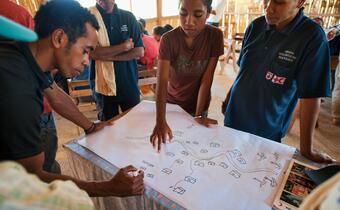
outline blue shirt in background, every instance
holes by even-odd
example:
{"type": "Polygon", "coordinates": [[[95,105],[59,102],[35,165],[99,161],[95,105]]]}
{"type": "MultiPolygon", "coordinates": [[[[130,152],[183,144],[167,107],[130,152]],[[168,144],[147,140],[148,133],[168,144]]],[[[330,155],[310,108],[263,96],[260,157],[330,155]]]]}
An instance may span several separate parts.
{"type": "Polygon", "coordinates": [[[323,29],[310,19],[305,16],[302,8],[297,15],[289,25],[281,32],[276,31],[275,28],[267,24],[264,16],[256,19],[247,28],[242,46],[238,63],[240,67],[240,71],[234,83],[231,88],[229,102],[226,109],[224,124],[229,127],[247,132],[273,140],[280,142],[282,137],[286,134],[294,109],[299,98],[313,98],[326,97],[330,96],[330,61],[328,44],[323,29]]]}
{"type": "MultiPolygon", "coordinates": [[[[134,47],[143,47],[143,43],[141,37],[140,29],[137,21],[134,15],[130,12],[124,10],[118,9],[116,3],[112,13],[108,13],[104,10],[98,5],[95,5],[100,12],[107,30],[110,43],[110,45],[118,45],[131,37],[134,43],[134,47]]],[[[114,61],[115,77],[117,91],[117,95],[113,97],[115,101],[119,102],[129,100],[127,101],[132,101],[138,99],[139,102],[140,93],[138,85],[138,76],[137,63],[136,58],[128,61],[114,61]]],[[[92,60],[91,65],[91,70],[90,79],[94,80],[95,67],[94,60],[92,60]]]]}

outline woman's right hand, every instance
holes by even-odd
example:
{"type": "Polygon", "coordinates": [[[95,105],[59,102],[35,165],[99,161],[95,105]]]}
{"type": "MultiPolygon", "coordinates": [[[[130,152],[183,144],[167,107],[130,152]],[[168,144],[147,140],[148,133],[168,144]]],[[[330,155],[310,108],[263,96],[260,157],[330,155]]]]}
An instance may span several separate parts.
{"type": "Polygon", "coordinates": [[[155,127],[151,136],[150,137],[150,142],[153,146],[155,149],[157,145],[157,151],[160,152],[162,142],[163,143],[165,144],[167,139],[169,140],[169,143],[173,137],[172,132],[166,121],[162,122],[164,123],[156,123],[155,127]]]}

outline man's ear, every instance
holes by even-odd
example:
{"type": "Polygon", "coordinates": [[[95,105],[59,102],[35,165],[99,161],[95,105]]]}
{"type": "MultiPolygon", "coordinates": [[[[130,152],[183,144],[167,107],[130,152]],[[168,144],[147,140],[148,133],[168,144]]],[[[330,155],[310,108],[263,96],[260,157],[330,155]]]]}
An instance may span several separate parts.
{"type": "Polygon", "coordinates": [[[68,42],[68,37],[64,30],[62,29],[58,29],[56,30],[52,33],[51,38],[52,43],[55,48],[60,48],[66,46],[68,42]]]}

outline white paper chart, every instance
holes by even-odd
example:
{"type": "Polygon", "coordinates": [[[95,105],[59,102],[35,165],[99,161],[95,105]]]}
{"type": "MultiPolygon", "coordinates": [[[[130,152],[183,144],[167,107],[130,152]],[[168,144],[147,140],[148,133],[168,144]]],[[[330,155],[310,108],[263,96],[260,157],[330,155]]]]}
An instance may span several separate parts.
{"type": "Polygon", "coordinates": [[[217,126],[207,128],[196,123],[193,118],[176,105],[167,104],[167,121],[174,135],[171,143],[164,144],[160,153],[155,150],[150,143],[149,139],[155,124],[155,103],[143,101],[111,126],[105,127],[103,131],[84,137],[78,143],[94,152],[101,157],[118,167],[124,167],[131,164],[138,168],[144,170],[146,184],[188,209],[198,210],[215,209],[271,209],[275,194],[282,179],[282,175],[295,152],[294,148],[253,135],[225,127],[217,126]]]}

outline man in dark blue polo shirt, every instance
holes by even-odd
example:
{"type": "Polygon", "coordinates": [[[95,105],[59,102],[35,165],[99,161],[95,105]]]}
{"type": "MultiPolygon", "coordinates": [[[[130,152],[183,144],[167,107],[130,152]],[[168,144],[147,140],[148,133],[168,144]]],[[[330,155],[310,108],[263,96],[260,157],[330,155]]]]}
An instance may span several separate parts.
{"type": "Polygon", "coordinates": [[[266,15],[251,22],[246,31],[238,63],[240,71],[224,102],[226,107],[224,124],[227,126],[280,142],[287,132],[293,111],[299,98],[301,102],[300,122],[300,149],[302,154],[311,160],[319,162],[332,161],[327,154],[321,154],[313,149],[312,144],[313,135],[320,105],[320,97],[330,97],[330,64],[328,43],[321,27],[304,15],[302,6],[306,0],[266,0],[264,3],[266,15]]]}
{"type": "Polygon", "coordinates": [[[98,93],[96,95],[98,105],[96,106],[103,112],[98,115],[100,120],[107,120],[119,114],[119,108],[124,111],[138,104],[140,100],[140,93],[138,85],[137,58],[142,57],[144,53],[143,43],[141,38],[139,25],[136,19],[132,13],[118,8],[114,0],[104,0],[106,1],[97,0],[96,8],[97,8],[104,23],[109,38],[110,46],[106,47],[102,46],[98,46],[91,56],[93,60],[91,64],[91,76],[95,70],[95,60],[108,61],[113,61],[116,90],[115,95],[102,94],[98,93]]]}

